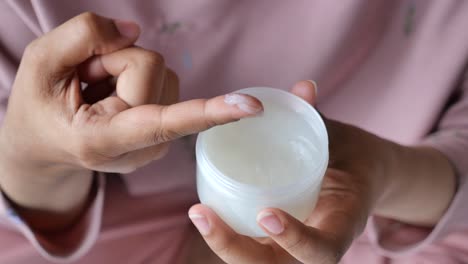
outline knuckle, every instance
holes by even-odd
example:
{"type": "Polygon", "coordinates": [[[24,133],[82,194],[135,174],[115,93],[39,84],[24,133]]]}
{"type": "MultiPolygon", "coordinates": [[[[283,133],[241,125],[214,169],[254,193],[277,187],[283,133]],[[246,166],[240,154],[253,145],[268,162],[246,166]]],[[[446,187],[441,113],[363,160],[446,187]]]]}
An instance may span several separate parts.
{"type": "Polygon", "coordinates": [[[168,106],[163,106],[158,117],[158,125],[155,127],[159,127],[152,134],[150,139],[150,143],[153,144],[158,144],[171,141],[172,140],[183,136],[185,136],[181,134],[168,128],[167,122],[165,119],[166,115],[167,116],[166,112],[168,111],[168,106]]]}
{"type": "Polygon", "coordinates": [[[147,67],[157,68],[164,67],[165,63],[164,57],[160,54],[156,52],[141,49],[141,51],[139,54],[139,58],[142,64],[147,67]]]}
{"type": "Polygon", "coordinates": [[[294,251],[303,250],[310,247],[307,245],[309,244],[308,240],[306,236],[302,234],[295,234],[286,239],[284,243],[284,247],[289,251],[294,251]]]}
{"type": "Polygon", "coordinates": [[[24,53],[24,56],[29,56],[27,55],[35,54],[39,47],[39,39],[36,39],[32,41],[26,46],[24,53]]]}
{"type": "Polygon", "coordinates": [[[143,57],[143,63],[146,67],[155,69],[159,69],[164,67],[164,58],[161,54],[154,52],[146,52],[146,53],[143,57]]]}
{"type": "Polygon", "coordinates": [[[226,235],[222,235],[213,240],[212,245],[212,249],[218,254],[226,256],[230,255],[234,244],[235,240],[233,236],[226,235]]]}
{"type": "Polygon", "coordinates": [[[89,143],[84,140],[80,140],[76,143],[75,150],[75,155],[78,160],[84,167],[91,168],[97,165],[95,159],[93,158],[94,154],[94,150],[89,143]]]}
{"type": "Polygon", "coordinates": [[[46,51],[42,42],[42,37],[34,40],[27,45],[24,51],[24,53],[23,57],[28,60],[37,63],[43,61],[45,61],[47,52],[46,51]]]}
{"type": "Polygon", "coordinates": [[[174,132],[166,129],[161,129],[156,132],[155,132],[153,137],[152,140],[152,144],[159,144],[164,142],[168,142],[177,137],[178,137],[177,133],[174,132]]]}
{"type": "Polygon", "coordinates": [[[77,16],[76,21],[77,19],[77,23],[81,23],[84,26],[96,25],[99,18],[99,16],[92,12],[88,12],[90,11],[86,12],[85,12],[77,16]]]}
{"type": "Polygon", "coordinates": [[[160,54],[156,52],[148,52],[146,56],[149,64],[154,65],[161,66],[165,64],[165,62],[164,57],[160,54]]]}
{"type": "Polygon", "coordinates": [[[103,164],[112,160],[112,158],[106,156],[100,153],[90,138],[86,136],[80,135],[76,141],[75,139],[76,145],[75,143],[74,155],[78,161],[79,164],[84,167],[90,169],[94,169],[99,168],[99,166],[103,164]]]}
{"type": "Polygon", "coordinates": [[[90,12],[85,12],[72,19],[73,30],[78,33],[74,34],[77,38],[81,38],[89,47],[89,55],[92,56],[98,54],[106,54],[110,52],[115,51],[118,46],[114,41],[116,39],[121,35],[116,28],[114,22],[110,19],[102,17],[94,13],[90,12]]]}
{"type": "Polygon", "coordinates": [[[206,99],[203,103],[203,115],[205,118],[204,117],[205,126],[207,129],[221,124],[221,122],[218,122],[215,118],[214,119],[210,113],[209,108],[209,103],[206,99]]]}
{"type": "Polygon", "coordinates": [[[47,50],[46,45],[44,42],[43,37],[42,37],[35,40],[28,44],[24,51],[22,61],[27,67],[20,67],[21,74],[25,74],[30,78],[35,80],[37,86],[33,87],[29,86],[23,87],[28,89],[41,88],[36,90],[38,96],[45,98],[50,97],[51,93],[49,93],[55,90],[51,88],[57,83],[60,78],[60,73],[55,72],[51,72],[49,67],[50,63],[48,59],[50,55],[47,50]]]}
{"type": "Polygon", "coordinates": [[[88,40],[88,41],[92,41],[93,39],[98,37],[100,36],[99,31],[99,17],[95,14],[90,12],[86,12],[78,16],[74,21],[74,25],[75,30],[79,33],[78,36],[82,36],[88,40]]]}
{"type": "Polygon", "coordinates": [[[128,57],[127,67],[141,69],[149,71],[153,73],[155,72],[159,72],[160,70],[165,68],[165,62],[164,57],[160,54],[156,52],[144,49],[140,47],[133,47],[127,49],[128,57]]]}

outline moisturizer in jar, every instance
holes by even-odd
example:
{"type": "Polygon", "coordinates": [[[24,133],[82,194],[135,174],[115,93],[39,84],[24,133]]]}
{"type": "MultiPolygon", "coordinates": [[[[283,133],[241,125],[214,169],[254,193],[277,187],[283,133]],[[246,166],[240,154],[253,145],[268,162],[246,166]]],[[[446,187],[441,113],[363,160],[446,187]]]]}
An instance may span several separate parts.
{"type": "Polygon", "coordinates": [[[287,212],[299,220],[304,221],[311,213],[316,203],[324,174],[328,164],[328,137],[324,123],[317,111],[309,104],[300,98],[290,93],[277,89],[261,87],[243,89],[236,92],[255,96],[263,103],[264,113],[256,117],[244,119],[230,124],[215,127],[199,134],[196,146],[197,168],[197,188],[200,201],[212,209],[230,226],[240,234],[256,237],[265,237],[265,233],[258,225],[256,221],[257,214],[264,208],[278,208],[287,212]]]}

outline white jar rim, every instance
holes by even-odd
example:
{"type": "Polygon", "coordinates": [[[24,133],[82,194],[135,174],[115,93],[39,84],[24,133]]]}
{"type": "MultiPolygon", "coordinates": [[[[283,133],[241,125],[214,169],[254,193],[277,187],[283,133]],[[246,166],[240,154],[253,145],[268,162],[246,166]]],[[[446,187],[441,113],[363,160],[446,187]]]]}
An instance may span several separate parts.
{"type": "Polygon", "coordinates": [[[292,195],[298,195],[308,190],[313,186],[321,184],[323,176],[328,165],[328,137],[325,125],[319,113],[307,102],[301,98],[290,93],[279,89],[263,87],[254,87],[242,89],[235,92],[250,94],[251,91],[265,91],[269,93],[278,93],[279,96],[286,97],[290,100],[294,100],[296,104],[301,104],[300,107],[307,110],[309,116],[314,119],[314,125],[319,126],[317,131],[318,135],[322,141],[320,150],[323,151],[323,155],[320,155],[320,160],[317,161],[319,166],[316,166],[310,173],[310,175],[321,175],[321,177],[310,177],[304,176],[293,182],[286,185],[271,187],[263,187],[250,185],[231,178],[223,173],[211,162],[203,148],[204,140],[204,133],[199,133],[196,144],[196,152],[197,164],[208,176],[206,180],[211,182],[238,199],[250,199],[254,198],[258,200],[270,200],[273,196],[276,199],[281,199],[281,197],[288,197],[292,195]]]}

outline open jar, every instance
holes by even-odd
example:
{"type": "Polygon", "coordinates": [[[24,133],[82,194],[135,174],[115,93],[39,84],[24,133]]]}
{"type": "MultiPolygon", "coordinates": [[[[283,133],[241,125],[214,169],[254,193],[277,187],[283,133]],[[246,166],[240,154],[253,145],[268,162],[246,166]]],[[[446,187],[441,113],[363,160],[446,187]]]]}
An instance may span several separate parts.
{"type": "Polygon", "coordinates": [[[197,169],[197,190],[201,202],[212,209],[231,227],[240,234],[256,237],[265,237],[265,233],[256,222],[257,213],[266,208],[278,208],[287,212],[299,220],[304,221],[311,213],[317,201],[323,177],[328,166],[328,136],[324,122],[316,110],[304,100],[290,93],[277,89],[262,87],[254,87],[240,90],[236,92],[252,95],[263,103],[264,111],[261,115],[236,122],[212,128],[199,134],[196,145],[197,169]]]}

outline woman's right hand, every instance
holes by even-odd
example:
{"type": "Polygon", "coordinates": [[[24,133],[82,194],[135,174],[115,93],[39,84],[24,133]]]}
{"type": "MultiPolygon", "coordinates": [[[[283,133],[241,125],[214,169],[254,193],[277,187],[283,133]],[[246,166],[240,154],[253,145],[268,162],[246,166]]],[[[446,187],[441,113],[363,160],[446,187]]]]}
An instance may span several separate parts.
{"type": "Polygon", "coordinates": [[[69,224],[83,208],[90,189],[92,171],[127,173],[165,155],[170,140],[261,112],[263,108],[260,102],[254,98],[243,95],[220,96],[207,100],[194,100],[178,103],[178,77],[165,66],[162,56],[157,53],[133,46],[139,35],[139,27],[134,23],[109,19],[90,13],[84,13],[66,22],[57,28],[32,42],[25,50],[12,90],[5,119],[0,130],[0,184],[3,192],[13,201],[30,224],[44,230],[56,230],[69,224]],[[81,83],[88,83],[86,89],[82,91],[81,83]],[[56,217],[50,222],[52,213],[56,217]],[[115,89],[115,97],[110,95],[115,89]]]}

